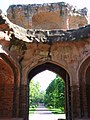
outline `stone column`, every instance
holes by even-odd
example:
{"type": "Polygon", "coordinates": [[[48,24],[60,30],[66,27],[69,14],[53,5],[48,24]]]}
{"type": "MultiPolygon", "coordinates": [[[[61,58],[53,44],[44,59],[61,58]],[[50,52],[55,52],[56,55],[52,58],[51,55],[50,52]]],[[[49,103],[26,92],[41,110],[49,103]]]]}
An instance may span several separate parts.
{"type": "Polygon", "coordinates": [[[72,110],[71,101],[72,103],[71,98],[71,90],[70,83],[70,79],[67,73],[66,76],[66,119],[68,120],[72,120],[72,110]]]}
{"type": "Polygon", "coordinates": [[[81,92],[82,96],[82,101],[84,112],[83,117],[86,118],[88,117],[88,111],[87,113],[88,109],[87,111],[88,106],[87,105],[87,101],[86,88],[86,84],[83,80],[82,85],[82,92],[81,90],[82,94],[81,92]]]}
{"type": "Polygon", "coordinates": [[[28,102],[27,89],[27,85],[21,85],[21,88],[20,92],[21,90],[20,99],[20,114],[19,112],[20,116],[20,117],[25,118],[23,119],[28,120],[28,105],[27,107],[28,102]]]}
{"type": "Polygon", "coordinates": [[[79,85],[73,85],[71,86],[72,100],[72,107],[73,115],[73,119],[78,118],[80,118],[80,96],[79,89],[79,85]]]}
{"type": "Polygon", "coordinates": [[[13,99],[13,117],[19,117],[19,94],[20,90],[19,92],[19,87],[14,85],[14,91],[13,89],[14,93],[13,96],[14,94],[13,99]]]}
{"type": "Polygon", "coordinates": [[[16,73],[16,71],[14,71],[14,83],[13,88],[14,86],[13,91],[13,113],[12,117],[15,117],[13,118],[18,117],[19,117],[19,100],[20,88],[19,90],[20,86],[20,80],[19,73],[16,73]]]}

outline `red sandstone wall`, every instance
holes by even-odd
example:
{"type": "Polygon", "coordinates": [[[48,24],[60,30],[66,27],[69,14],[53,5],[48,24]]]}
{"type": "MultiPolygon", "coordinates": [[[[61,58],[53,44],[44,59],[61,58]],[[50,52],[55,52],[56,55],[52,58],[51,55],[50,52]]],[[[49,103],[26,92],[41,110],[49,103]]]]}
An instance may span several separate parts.
{"type": "Polygon", "coordinates": [[[32,19],[32,28],[36,29],[34,28],[39,29],[53,29],[62,28],[63,29],[65,25],[65,30],[67,27],[65,23],[63,27],[62,27],[60,23],[61,21],[62,23],[62,18],[57,14],[59,13],[51,12],[41,12],[43,13],[39,13],[33,16],[32,19]]]}
{"type": "Polygon", "coordinates": [[[13,5],[8,8],[7,13],[7,17],[14,23],[27,29],[33,28],[35,29],[39,28],[42,29],[64,29],[79,28],[77,27],[82,26],[88,24],[88,22],[85,16],[85,13],[78,13],[80,12],[74,9],[76,8],[74,8],[68,4],[61,2],[59,3],[46,4],[36,5],[32,5],[34,4],[28,5],[13,5]]]}
{"type": "Polygon", "coordinates": [[[86,25],[87,21],[85,17],[86,16],[82,16],[76,15],[78,16],[73,16],[69,15],[68,20],[69,18],[69,28],[73,29],[76,28],[86,25]]]}
{"type": "Polygon", "coordinates": [[[14,79],[12,70],[8,64],[4,62],[6,61],[2,60],[2,58],[0,58],[0,117],[12,117],[13,107],[13,100],[14,86],[14,79]]]}

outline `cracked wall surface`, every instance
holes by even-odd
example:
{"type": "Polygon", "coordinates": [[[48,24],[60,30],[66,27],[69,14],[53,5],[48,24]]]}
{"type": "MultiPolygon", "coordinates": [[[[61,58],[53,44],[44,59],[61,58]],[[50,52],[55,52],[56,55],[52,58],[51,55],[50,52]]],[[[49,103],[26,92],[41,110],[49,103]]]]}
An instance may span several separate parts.
{"type": "MultiPolygon", "coordinates": [[[[69,82],[70,91],[69,91],[65,93],[71,92],[71,98],[68,102],[67,100],[67,105],[71,104],[72,111],[71,112],[72,116],[72,120],[76,120],[76,119],[80,118],[83,120],[83,118],[90,118],[89,114],[90,112],[88,106],[90,106],[90,101],[89,90],[88,86],[90,81],[89,75],[90,67],[90,25],[84,26],[77,29],[66,30],[56,29],[51,30],[33,29],[26,29],[10,22],[8,18],[2,13],[0,15],[0,66],[1,64],[0,71],[0,96],[1,100],[0,105],[0,118],[4,117],[8,118],[12,117],[13,118],[18,118],[16,117],[22,118],[26,120],[28,120],[28,99],[27,90],[29,83],[29,78],[28,73],[29,75],[31,71],[36,70],[34,74],[35,76],[38,72],[36,68],[38,68],[39,71],[43,70],[42,68],[44,65],[45,69],[49,69],[53,71],[51,66],[51,68],[47,65],[57,66],[59,67],[55,67],[54,72],[57,72],[57,74],[61,73],[63,78],[67,81],[66,76],[68,72],[70,84],[69,82]],[[64,72],[60,71],[58,71],[62,69],[64,70],[64,72]],[[40,64],[42,67],[39,69],[40,64]],[[61,68],[57,70],[56,71],[57,68],[61,68]],[[87,92],[86,89],[88,87],[87,92]]],[[[68,115],[69,117],[69,113],[68,111],[68,115]]],[[[67,82],[66,85],[68,84],[67,82]]]]}
{"type": "Polygon", "coordinates": [[[59,2],[57,3],[53,3],[41,4],[37,4],[21,5],[12,5],[8,8],[7,13],[7,17],[14,23],[27,29],[32,29],[30,28],[35,29],[66,29],[64,30],[68,29],[79,28],[80,26],[84,26],[88,24],[86,17],[87,15],[87,8],[77,9],[76,8],[72,6],[67,3],[63,2],[59,2]]]}

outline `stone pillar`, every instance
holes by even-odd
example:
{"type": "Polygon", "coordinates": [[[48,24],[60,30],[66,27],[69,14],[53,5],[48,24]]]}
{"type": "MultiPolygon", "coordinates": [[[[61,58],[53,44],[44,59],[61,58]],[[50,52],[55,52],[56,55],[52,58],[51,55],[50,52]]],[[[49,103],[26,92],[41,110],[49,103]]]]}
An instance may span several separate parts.
{"type": "Polygon", "coordinates": [[[80,78],[80,104],[81,114],[81,118],[87,118],[88,117],[88,113],[87,110],[88,112],[87,107],[88,109],[87,104],[87,100],[86,89],[86,85],[84,73],[82,73],[82,76],[80,78]]]}
{"type": "Polygon", "coordinates": [[[13,117],[16,118],[14,117],[19,117],[19,94],[20,90],[19,92],[19,87],[14,84],[14,91],[13,89],[14,93],[13,96],[14,94],[13,99],[13,117]]]}
{"type": "Polygon", "coordinates": [[[80,95],[79,90],[79,85],[73,85],[71,86],[72,100],[72,108],[73,116],[73,120],[76,118],[80,118],[80,97],[79,93],[80,95]]]}
{"type": "Polygon", "coordinates": [[[83,110],[84,114],[83,112],[83,117],[86,118],[88,117],[88,113],[87,110],[88,112],[87,107],[88,109],[87,105],[87,101],[86,88],[86,84],[83,80],[82,85],[82,92],[81,90],[82,94],[81,92],[82,97],[82,101],[84,112],[83,110]]]}
{"type": "Polygon", "coordinates": [[[72,120],[72,112],[71,101],[72,103],[71,98],[71,90],[70,83],[70,79],[68,74],[66,74],[66,119],[68,120],[72,120]]]}
{"type": "Polygon", "coordinates": [[[28,95],[27,91],[28,93],[27,89],[27,85],[21,85],[21,89],[20,92],[21,90],[20,99],[20,114],[19,112],[20,116],[20,117],[25,118],[23,119],[28,120],[28,104],[27,106],[28,102],[28,98],[27,93],[28,95]]]}
{"type": "Polygon", "coordinates": [[[87,94],[87,115],[89,119],[90,117],[90,84],[88,84],[87,87],[87,92],[86,90],[87,94]]]}

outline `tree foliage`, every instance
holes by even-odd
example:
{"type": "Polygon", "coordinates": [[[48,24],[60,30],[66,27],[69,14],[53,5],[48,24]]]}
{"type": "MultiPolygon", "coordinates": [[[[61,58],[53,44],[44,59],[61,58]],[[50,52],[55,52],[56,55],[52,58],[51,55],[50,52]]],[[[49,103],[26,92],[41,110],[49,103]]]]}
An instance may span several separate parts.
{"type": "Polygon", "coordinates": [[[56,76],[56,78],[51,82],[46,90],[45,99],[44,101],[46,106],[48,107],[59,108],[64,108],[65,99],[64,94],[64,85],[65,87],[64,82],[65,81],[61,80],[63,79],[58,76],[56,76]]]}
{"type": "Polygon", "coordinates": [[[33,106],[33,107],[38,105],[39,102],[43,102],[44,100],[44,98],[45,92],[40,90],[40,86],[41,87],[39,82],[35,82],[34,80],[31,80],[29,88],[30,88],[29,96],[30,98],[29,102],[31,107],[33,106]]]}
{"type": "Polygon", "coordinates": [[[30,104],[30,108],[31,107],[35,106],[34,107],[38,105],[38,103],[46,103],[44,104],[48,107],[61,109],[63,113],[64,111],[65,101],[64,90],[65,92],[64,88],[65,90],[64,80],[58,76],[56,76],[56,77],[49,85],[46,90],[46,93],[45,91],[41,91],[40,88],[41,87],[39,82],[35,82],[34,80],[31,80],[30,85],[30,93],[29,91],[30,95],[29,94],[30,98],[30,101],[29,99],[30,104]]]}

